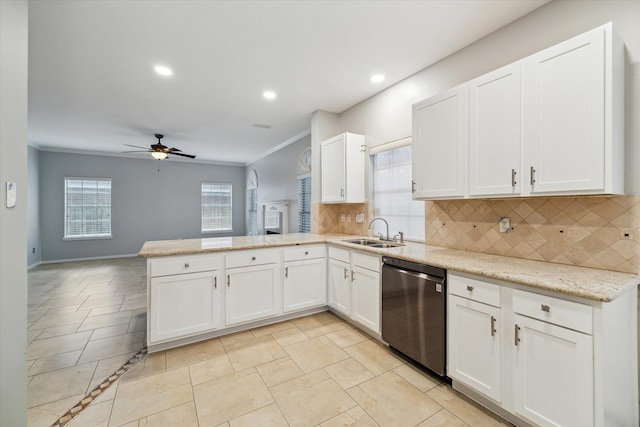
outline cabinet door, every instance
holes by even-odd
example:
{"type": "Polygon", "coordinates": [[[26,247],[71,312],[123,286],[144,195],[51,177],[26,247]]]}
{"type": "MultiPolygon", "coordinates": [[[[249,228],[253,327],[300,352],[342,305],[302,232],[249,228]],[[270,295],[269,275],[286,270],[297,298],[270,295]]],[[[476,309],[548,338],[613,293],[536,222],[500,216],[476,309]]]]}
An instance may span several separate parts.
{"type": "Polygon", "coordinates": [[[352,312],[352,318],[376,333],[380,333],[381,292],[380,277],[380,273],[365,269],[354,265],[351,272],[353,289],[352,312]]]}
{"type": "Polygon", "coordinates": [[[599,28],[528,57],[524,63],[525,92],[524,115],[524,146],[528,151],[525,158],[527,185],[531,193],[554,193],[604,190],[605,130],[605,28],[599,28]]]}
{"type": "Polygon", "coordinates": [[[278,314],[276,300],[281,294],[277,292],[276,281],[276,264],[267,264],[258,266],[241,268],[227,269],[226,286],[226,324],[231,325],[264,318],[278,314]]]}
{"type": "Polygon", "coordinates": [[[346,140],[344,135],[339,136],[323,142],[321,148],[321,183],[322,203],[341,202],[345,201],[346,181],[346,157],[345,152],[346,140]]]}
{"type": "Polygon", "coordinates": [[[466,136],[467,126],[466,121],[467,91],[466,86],[460,86],[447,91],[416,104],[413,107],[412,169],[414,190],[413,197],[417,199],[430,198],[455,198],[463,197],[465,192],[465,174],[466,136]]]}
{"type": "Polygon", "coordinates": [[[349,316],[351,315],[351,299],[350,264],[345,262],[333,259],[329,259],[328,276],[328,303],[329,307],[333,308],[349,316]]]}
{"type": "Polygon", "coordinates": [[[469,98],[470,102],[469,119],[470,126],[469,133],[469,195],[474,196],[519,195],[521,176],[520,170],[521,164],[521,63],[517,62],[469,82],[469,98]]]}
{"type": "Polygon", "coordinates": [[[149,337],[149,342],[153,343],[172,338],[177,338],[213,329],[218,327],[215,301],[218,282],[215,272],[206,272],[151,278],[150,305],[148,309],[150,314],[149,337]]]}
{"type": "Polygon", "coordinates": [[[500,404],[502,400],[501,389],[501,369],[502,365],[501,348],[501,340],[500,309],[495,307],[452,295],[448,295],[448,302],[449,319],[448,326],[448,375],[490,398],[500,404]]]}
{"type": "Polygon", "coordinates": [[[326,262],[324,258],[304,261],[295,261],[285,263],[285,273],[283,294],[284,296],[284,302],[283,311],[288,312],[306,308],[326,305],[327,301],[326,294],[326,262]]]}
{"type": "Polygon", "coordinates": [[[514,404],[516,413],[537,425],[574,427],[592,426],[594,421],[593,372],[593,340],[591,336],[515,314],[514,347],[514,404]]]}

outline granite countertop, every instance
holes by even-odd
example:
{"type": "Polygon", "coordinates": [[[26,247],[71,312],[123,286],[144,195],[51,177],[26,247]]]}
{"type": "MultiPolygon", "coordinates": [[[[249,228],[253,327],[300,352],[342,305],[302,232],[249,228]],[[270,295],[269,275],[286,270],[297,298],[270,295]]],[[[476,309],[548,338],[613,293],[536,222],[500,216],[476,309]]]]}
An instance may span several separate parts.
{"type": "Polygon", "coordinates": [[[523,285],[571,296],[606,302],[613,300],[640,283],[640,275],[515,258],[428,246],[423,244],[410,242],[403,246],[385,249],[368,247],[345,242],[344,240],[363,237],[340,234],[323,234],[296,233],[280,235],[246,236],[158,241],[150,241],[145,243],[138,255],[145,258],[168,256],[196,254],[249,249],[319,243],[327,243],[368,252],[441,267],[452,271],[461,272],[523,285]]]}

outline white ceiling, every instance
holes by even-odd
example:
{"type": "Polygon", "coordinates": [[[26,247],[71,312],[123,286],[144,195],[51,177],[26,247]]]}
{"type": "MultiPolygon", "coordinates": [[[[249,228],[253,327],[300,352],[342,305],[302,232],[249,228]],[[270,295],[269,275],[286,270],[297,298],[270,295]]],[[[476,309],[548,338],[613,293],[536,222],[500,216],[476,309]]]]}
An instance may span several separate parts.
{"type": "MultiPolygon", "coordinates": [[[[247,164],[274,148],[310,131],[310,114],[317,110],[341,112],[543,5],[548,0],[346,1],[102,1],[57,0],[29,2],[29,143],[43,149],[116,154],[128,148],[124,144],[146,146],[156,142],[153,133],[165,133],[164,144],[198,156],[196,160],[247,164]],[[154,64],[169,65],[175,73],[170,79],[153,73],[154,64]],[[276,100],[266,101],[261,94],[269,88],[279,94],[276,100]],[[382,72],[387,79],[378,85],[370,82],[369,77],[382,72]],[[271,125],[270,129],[258,128],[254,124],[271,125]]],[[[147,153],[132,155],[150,159],[147,153]]]]}

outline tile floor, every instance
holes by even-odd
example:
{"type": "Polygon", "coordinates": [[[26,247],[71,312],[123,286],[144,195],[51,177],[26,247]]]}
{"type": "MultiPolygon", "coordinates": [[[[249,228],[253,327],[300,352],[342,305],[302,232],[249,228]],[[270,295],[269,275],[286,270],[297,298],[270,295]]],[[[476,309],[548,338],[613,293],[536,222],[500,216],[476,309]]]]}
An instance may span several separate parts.
{"type": "MultiPolygon", "coordinates": [[[[227,427],[248,426],[500,426],[509,424],[393,354],[385,347],[332,314],[325,312],[145,356],[66,426],[72,427],[213,426],[227,427]]],[[[116,304],[80,309],[93,293],[85,291],[87,287],[104,289],[104,282],[114,283],[115,291],[110,295],[97,296],[91,300],[119,301],[121,292],[116,291],[126,276],[131,280],[143,270],[135,260],[93,264],[85,263],[81,271],[93,270],[72,287],[60,277],[46,282],[40,268],[30,273],[30,289],[58,289],[53,295],[65,294],[75,304],[59,306],[53,297],[37,299],[43,292],[30,294],[38,314],[30,322],[30,367],[45,358],[39,365],[51,367],[45,371],[31,374],[29,386],[29,426],[48,426],[78,401],[91,385],[100,381],[99,375],[132,355],[128,346],[136,338],[113,340],[111,346],[89,346],[90,342],[138,334],[140,323],[133,319],[145,310],[132,301],[140,292],[140,284],[127,286],[132,290],[116,304]],[[50,339],[46,329],[66,326],[77,325],[62,329],[70,338],[61,345],[68,351],[51,355],[51,347],[37,341],[50,339]],[[90,318],[111,314],[115,323],[106,324],[90,318]],[[62,310],[63,323],[53,321],[49,310],[62,310]],[[114,327],[124,324],[124,315],[118,314],[129,311],[130,315],[127,329],[114,327]],[[74,294],[84,280],[96,280],[103,285],[85,285],[74,294]],[[46,358],[58,356],[57,363],[47,363],[46,358]],[[47,356],[35,357],[36,349],[47,356]],[[71,314],[89,310],[84,316],[71,314]],[[115,328],[110,332],[99,332],[106,328],[115,328]],[[101,338],[92,339],[98,331],[101,338]]]]}

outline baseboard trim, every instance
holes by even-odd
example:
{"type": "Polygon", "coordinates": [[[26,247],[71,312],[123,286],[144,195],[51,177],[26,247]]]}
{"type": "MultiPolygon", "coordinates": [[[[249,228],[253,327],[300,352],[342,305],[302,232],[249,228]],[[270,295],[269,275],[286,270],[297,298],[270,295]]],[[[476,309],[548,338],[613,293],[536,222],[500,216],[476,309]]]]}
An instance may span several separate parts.
{"type": "Polygon", "coordinates": [[[58,263],[73,262],[82,261],[101,260],[112,259],[125,258],[138,257],[137,253],[135,254],[114,255],[106,256],[74,258],[55,260],[40,261],[39,265],[40,264],[49,264],[58,263]]]}
{"type": "Polygon", "coordinates": [[[41,263],[42,265],[42,261],[38,261],[38,262],[28,265],[27,269],[28,271],[39,266],[41,263]]]}

